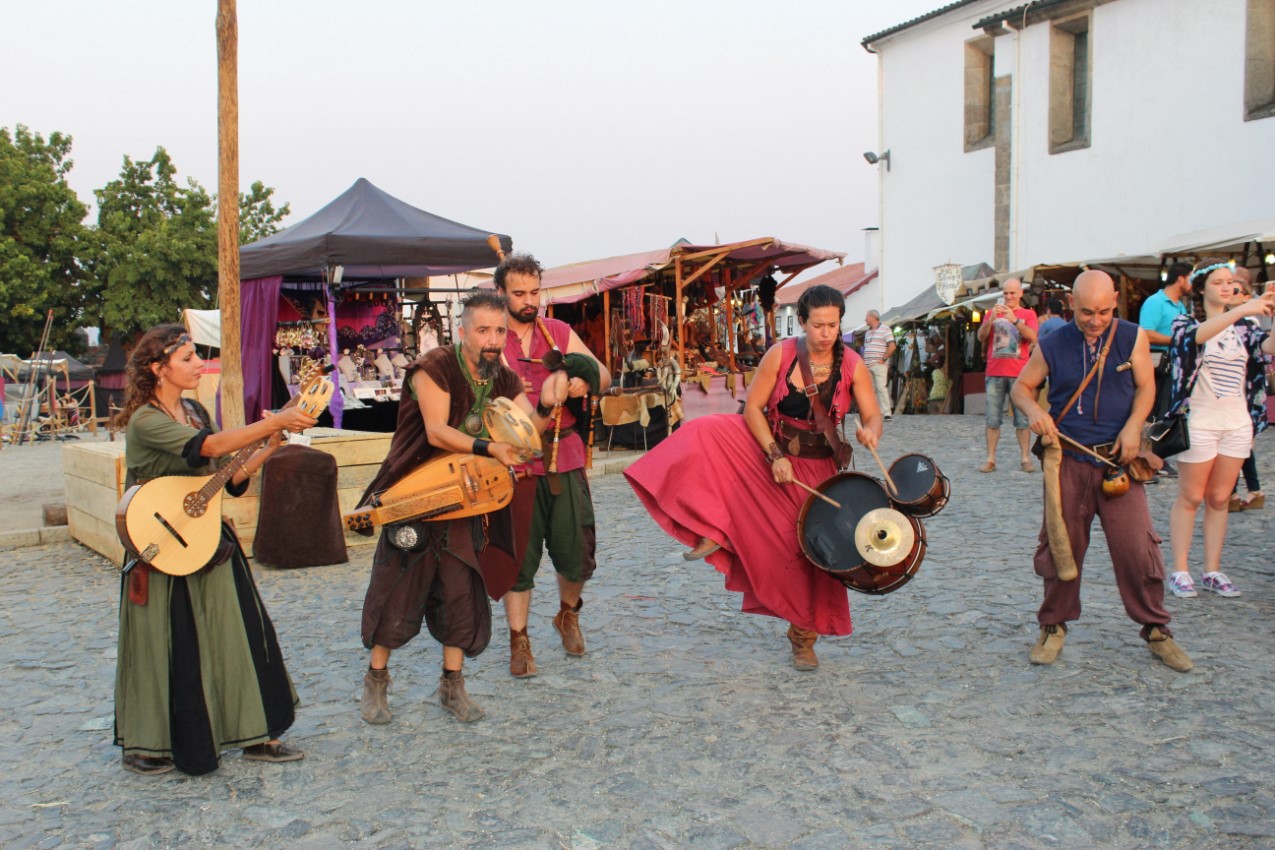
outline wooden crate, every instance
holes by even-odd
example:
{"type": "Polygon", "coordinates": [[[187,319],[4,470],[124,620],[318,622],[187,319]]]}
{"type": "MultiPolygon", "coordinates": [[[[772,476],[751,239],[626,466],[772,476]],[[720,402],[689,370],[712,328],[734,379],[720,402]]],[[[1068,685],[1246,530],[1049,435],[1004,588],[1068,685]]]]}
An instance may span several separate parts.
{"type": "MultiPolygon", "coordinates": [[[[124,458],[125,441],[104,443],[67,444],[62,447],[63,471],[67,500],[69,533],[75,539],[116,563],[122,563],[124,553],[115,530],[115,509],[124,492],[126,473],[124,458]]],[[[318,428],[308,431],[312,439],[311,447],[334,455],[338,465],[338,499],[342,513],[353,511],[359,497],[379,468],[388,451],[392,435],[318,428]]],[[[232,519],[245,550],[250,553],[255,536],[260,500],[260,476],[253,478],[243,497],[222,499],[223,516],[232,519]]],[[[346,533],[347,547],[376,543],[376,538],[346,533]]]]}

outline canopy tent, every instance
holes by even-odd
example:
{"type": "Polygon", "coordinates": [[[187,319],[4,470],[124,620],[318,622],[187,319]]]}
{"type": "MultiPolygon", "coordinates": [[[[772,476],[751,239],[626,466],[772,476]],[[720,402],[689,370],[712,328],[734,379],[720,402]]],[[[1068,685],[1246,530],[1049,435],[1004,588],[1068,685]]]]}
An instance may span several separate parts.
{"type": "Polygon", "coordinates": [[[32,368],[36,369],[38,375],[52,375],[59,378],[60,389],[79,388],[95,378],[95,370],[79,361],[64,350],[36,352],[30,360],[19,360],[16,370],[18,381],[26,381],[32,368]],[[65,385],[69,380],[69,386],[65,385]]]}
{"type": "MultiPolygon", "coordinates": [[[[935,286],[931,285],[905,304],[891,309],[880,317],[882,323],[888,326],[917,320],[949,306],[939,295],[935,286]]],[[[988,281],[993,274],[993,269],[985,263],[978,263],[962,267],[962,285],[957,294],[967,293],[978,283],[988,281]]]]}
{"type": "MultiPolygon", "coordinates": [[[[309,217],[274,234],[241,248],[241,278],[245,280],[281,275],[321,279],[329,269],[342,265],[346,280],[415,277],[461,272],[492,265],[493,252],[486,240],[492,232],[451,221],[412,206],[384,192],[361,177],[349,189],[309,217]]],[[[512,250],[511,237],[498,234],[503,251],[512,250]]]]}
{"type": "Polygon", "coordinates": [[[669,248],[565,265],[546,270],[542,275],[541,288],[543,300],[546,305],[572,303],[639,281],[668,267],[675,250],[684,240],[669,248]]]}
{"type": "MultiPolygon", "coordinates": [[[[707,286],[712,272],[712,286],[726,294],[722,301],[728,327],[734,321],[734,307],[730,293],[752,288],[764,275],[779,272],[787,275],[774,286],[779,290],[801,272],[826,260],[841,262],[845,254],[783,241],[774,237],[761,238],[712,246],[691,244],[682,238],[668,248],[572,264],[546,270],[542,276],[541,295],[547,305],[576,303],[600,294],[603,301],[604,338],[611,341],[610,292],[634,284],[651,285],[673,305],[669,320],[672,326],[680,365],[685,368],[686,287],[693,285],[707,286]]],[[[734,346],[728,346],[731,360],[729,367],[734,372],[734,346]]],[[[604,360],[613,365],[608,355],[604,360]]]]}
{"type": "Polygon", "coordinates": [[[1245,252],[1247,244],[1255,242],[1268,248],[1275,242],[1275,218],[1267,218],[1210,227],[1197,231],[1171,237],[1165,240],[1165,246],[1159,253],[1169,256],[1192,255],[1198,257],[1209,253],[1232,254],[1245,252]]]}
{"type": "Polygon", "coordinates": [[[219,348],[221,344],[220,327],[220,310],[205,310],[185,309],[183,313],[183,323],[188,330],[196,346],[219,348]]]}
{"type": "MultiPolygon", "coordinates": [[[[271,395],[272,351],[285,277],[289,288],[310,289],[327,304],[327,316],[336,317],[336,298],[327,283],[335,281],[339,266],[343,293],[374,281],[453,274],[491,266],[496,256],[487,240],[492,232],[451,221],[413,207],[360,178],[345,192],[306,219],[241,249],[241,343],[246,421],[255,422],[271,395]]],[[[339,350],[336,321],[327,323],[327,349],[334,354],[339,350]]],[[[342,421],[342,396],[333,396],[332,415],[338,428],[342,421]]],[[[502,250],[512,250],[512,240],[508,235],[496,234],[502,250]]]]}

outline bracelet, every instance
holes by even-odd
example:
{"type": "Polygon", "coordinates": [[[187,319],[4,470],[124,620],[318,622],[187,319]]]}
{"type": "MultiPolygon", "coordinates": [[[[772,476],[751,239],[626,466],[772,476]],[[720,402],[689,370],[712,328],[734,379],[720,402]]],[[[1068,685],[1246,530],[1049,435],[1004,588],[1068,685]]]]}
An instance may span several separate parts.
{"type": "Polygon", "coordinates": [[[550,418],[553,412],[553,408],[545,405],[538,400],[535,410],[538,415],[543,418],[550,418]]]}
{"type": "Polygon", "coordinates": [[[472,454],[483,457],[491,457],[489,450],[490,441],[476,438],[471,449],[472,454]]]}
{"type": "Polygon", "coordinates": [[[783,453],[775,442],[771,442],[767,448],[766,462],[771,465],[776,461],[784,457],[783,453]]]}

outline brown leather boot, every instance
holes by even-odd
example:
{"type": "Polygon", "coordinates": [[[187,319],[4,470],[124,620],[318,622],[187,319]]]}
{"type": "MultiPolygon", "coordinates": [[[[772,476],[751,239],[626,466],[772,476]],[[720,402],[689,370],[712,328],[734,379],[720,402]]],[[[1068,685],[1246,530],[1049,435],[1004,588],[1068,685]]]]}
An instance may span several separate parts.
{"type": "Polygon", "coordinates": [[[1067,631],[1065,624],[1040,625],[1040,634],[1038,640],[1029,653],[1029,659],[1032,664],[1041,665],[1051,664],[1056,660],[1063,648],[1067,631]]]}
{"type": "Polygon", "coordinates": [[[793,655],[792,662],[795,669],[805,671],[815,670],[818,666],[818,660],[813,648],[818,636],[817,632],[803,629],[791,624],[787,634],[791,645],[793,655]]]}
{"type": "Polygon", "coordinates": [[[465,689],[463,673],[459,671],[445,671],[440,678],[440,683],[437,693],[442,707],[451,713],[462,722],[474,722],[485,716],[484,710],[471,700],[465,689]]]}
{"type": "Polygon", "coordinates": [[[518,631],[510,630],[510,648],[511,654],[509,667],[511,675],[517,678],[528,678],[536,676],[538,671],[531,649],[526,627],[518,631]]]}
{"type": "Polygon", "coordinates": [[[560,602],[560,610],[553,620],[553,625],[561,636],[564,649],[570,656],[582,656],[586,653],[585,642],[579,624],[579,612],[583,603],[582,599],[572,606],[564,602],[560,602]]]}
{"type": "Polygon", "coordinates": [[[1146,639],[1150,651],[1166,665],[1177,672],[1188,672],[1193,669],[1193,663],[1187,655],[1176,643],[1171,636],[1165,634],[1157,627],[1152,627],[1146,639]]]}
{"type": "Polygon", "coordinates": [[[361,701],[361,719],[370,724],[384,724],[390,722],[392,715],[388,706],[387,691],[391,680],[387,669],[369,669],[365,674],[363,695],[361,701]]]}

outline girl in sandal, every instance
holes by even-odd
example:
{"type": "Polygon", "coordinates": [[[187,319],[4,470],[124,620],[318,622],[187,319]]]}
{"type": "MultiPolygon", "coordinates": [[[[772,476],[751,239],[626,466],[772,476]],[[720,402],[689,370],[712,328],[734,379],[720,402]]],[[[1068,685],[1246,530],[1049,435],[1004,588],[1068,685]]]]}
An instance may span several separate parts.
{"type": "Polygon", "coordinates": [[[1222,548],[1227,528],[1229,502],[1244,460],[1250,455],[1255,434],[1265,427],[1265,374],[1261,355],[1275,353],[1275,340],[1249,317],[1275,313],[1275,293],[1238,304],[1232,264],[1219,260],[1206,260],[1197,265],[1190,278],[1197,316],[1183,315],[1173,322],[1169,354],[1171,375],[1169,414],[1187,413],[1191,447],[1179,456],[1178,493],[1169,517],[1174,571],[1168,584],[1176,597],[1195,597],[1197,593],[1187,565],[1195,517],[1202,502],[1205,506],[1203,525],[1203,587],[1227,598],[1241,593],[1220,569],[1222,548]]]}

